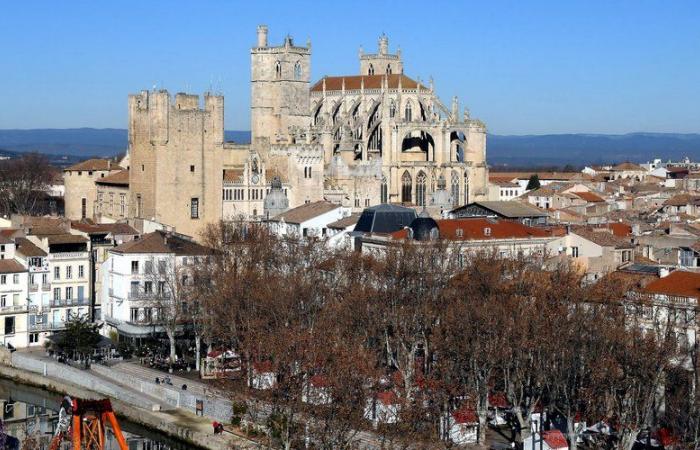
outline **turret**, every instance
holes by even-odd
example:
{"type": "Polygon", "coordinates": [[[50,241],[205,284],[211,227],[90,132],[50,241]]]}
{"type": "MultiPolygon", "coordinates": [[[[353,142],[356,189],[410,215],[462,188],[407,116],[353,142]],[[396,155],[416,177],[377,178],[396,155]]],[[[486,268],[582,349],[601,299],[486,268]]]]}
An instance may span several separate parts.
{"type": "Polygon", "coordinates": [[[260,48],[267,47],[268,45],[268,27],[265,25],[259,25],[257,28],[257,47],[260,48]]]}

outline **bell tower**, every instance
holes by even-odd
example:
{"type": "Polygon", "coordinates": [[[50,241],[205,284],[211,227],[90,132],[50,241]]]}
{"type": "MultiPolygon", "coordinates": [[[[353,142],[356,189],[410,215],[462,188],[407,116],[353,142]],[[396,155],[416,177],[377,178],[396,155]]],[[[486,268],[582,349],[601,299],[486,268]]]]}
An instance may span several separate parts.
{"type": "Polygon", "coordinates": [[[286,37],[283,44],[278,46],[270,46],[268,40],[268,27],[260,24],[257,30],[257,44],[251,50],[251,137],[253,146],[264,146],[270,144],[295,142],[299,135],[307,130],[310,119],[309,89],[310,75],[311,43],[307,42],[306,46],[295,45],[291,36],[286,37]]]}

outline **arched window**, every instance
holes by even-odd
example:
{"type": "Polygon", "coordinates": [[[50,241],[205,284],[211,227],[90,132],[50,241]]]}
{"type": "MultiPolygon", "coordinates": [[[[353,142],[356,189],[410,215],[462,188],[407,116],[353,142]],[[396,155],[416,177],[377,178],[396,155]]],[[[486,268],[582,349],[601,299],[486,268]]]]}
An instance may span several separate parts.
{"type": "Polygon", "coordinates": [[[405,110],[405,115],[404,117],[405,121],[410,122],[412,119],[412,105],[410,101],[406,103],[405,110]]]}
{"type": "Polygon", "coordinates": [[[394,101],[392,100],[390,104],[389,111],[390,118],[394,118],[396,114],[396,105],[394,101]]]}
{"type": "Polygon", "coordinates": [[[392,69],[390,64],[387,65],[386,73],[388,74],[392,74],[392,69]]]}
{"type": "Polygon", "coordinates": [[[416,188],[416,204],[419,206],[425,206],[426,188],[426,175],[422,171],[417,175],[416,188]]]}
{"type": "Polygon", "coordinates": [[[368,70],[368,75],[374,75],[375,73],[374,68],[372,64],[370,64],[368,70]]]}
{"type": "Polygon", "coordinates": [[[402,192],[401,201],[404,203],[412,203],[412,180],[411,176],[408,171],[405,171],[402,177],[402,192]]]}
{"type": "Polygon", "coordinates": [[[302,76],[302,68],[300,63],[298,61],[295,65],[294,70],[294,79],[297,80],[301,80],[302,76]]]}
{"type": "Polygon", "coordinates": [[[387,180],[386,176],[383,176],[381,182],[380,195],[380,199],[381,203],[388,203],[388,189],[387,180]]]}
{"type": "Polygon", "coordinates": [[[460,185],[459,175],[457,171],[453,171],[451,177],[451,196],[453,205],[456,206],[459,204],[460,200],[460,185]]]}
{"type": "Polygon", "coordinates": [[[276,78],[279,79],[281,78],[282,72],[281,63],[278,61],[277,60],[275,70],[276,78]]]}
{"type": "Polygon", "coordinates": [[[469,200],[469,181],[467,172],[465,172],[464,175],[464,204],[468,204],[469,200]]]}

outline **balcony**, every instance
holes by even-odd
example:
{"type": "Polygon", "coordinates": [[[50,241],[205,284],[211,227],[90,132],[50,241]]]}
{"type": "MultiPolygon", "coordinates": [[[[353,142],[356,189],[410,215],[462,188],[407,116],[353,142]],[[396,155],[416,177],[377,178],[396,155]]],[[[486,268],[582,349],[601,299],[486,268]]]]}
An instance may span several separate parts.
{"type": "Polygon", "coordinates": [[[28,331],[32,332],[45,331],[57,330],[65,328],[65,322],[61,321],[50,321],[46,322],[31,324],[28,325],[28,331]]]}
{"type": "Polygon", "coordinates": [[[30,284],[29,287],[29,292],[37,292],[39,289],[39,285],[35,284],[30,284]]]}
{"type": "Polygon", "coordinates": [[[57,252],[55,253],[50,253],[48,258],[51,260],[57,260],[78,259],[87,259],[90,253],[86,252],[57,252]]]}
{"type": "Polygon", "coordinates": [[[87,297],[82,299],[51,299],[51,307],[61,307],[82,306],[86,306],[90,305],[90,301],[87,297]]]}
{"type": "Polygon", "coordinates": [[[27,312],[28,310],[28,305],[9,305],[7,306],[0,306],[0,314],[13,314],[27,312]]]}

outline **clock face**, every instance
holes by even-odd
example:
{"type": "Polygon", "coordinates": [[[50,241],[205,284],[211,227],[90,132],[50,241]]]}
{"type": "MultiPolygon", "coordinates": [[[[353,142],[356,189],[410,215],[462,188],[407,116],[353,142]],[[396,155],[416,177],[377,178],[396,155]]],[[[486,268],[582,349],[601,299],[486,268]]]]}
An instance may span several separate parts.
{"type": "Polygon", "coordinates": [[[252,185],[253,184],[257,184],[259,180],[259,176],[256,174],[254,174],[251,178],[252,185]]]}

